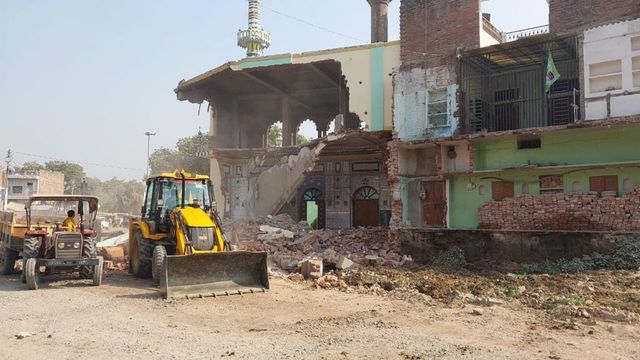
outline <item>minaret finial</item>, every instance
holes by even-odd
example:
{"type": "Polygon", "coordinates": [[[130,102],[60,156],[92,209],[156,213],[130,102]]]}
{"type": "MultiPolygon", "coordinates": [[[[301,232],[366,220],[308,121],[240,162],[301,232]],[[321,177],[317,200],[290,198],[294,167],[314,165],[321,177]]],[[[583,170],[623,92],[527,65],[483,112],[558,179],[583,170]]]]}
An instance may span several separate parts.
{"type": "Polygon", "coordinates": [[[262,29],[260,22],[260,0],[249,0],[249,26],[247,30],[240,30],[238,33],[238,45],[243,48],[247,49],[247,57],[253,57],[262,55],[263,50],[269,47],[271,39],[270,38],[270,34],[262,29]]]}

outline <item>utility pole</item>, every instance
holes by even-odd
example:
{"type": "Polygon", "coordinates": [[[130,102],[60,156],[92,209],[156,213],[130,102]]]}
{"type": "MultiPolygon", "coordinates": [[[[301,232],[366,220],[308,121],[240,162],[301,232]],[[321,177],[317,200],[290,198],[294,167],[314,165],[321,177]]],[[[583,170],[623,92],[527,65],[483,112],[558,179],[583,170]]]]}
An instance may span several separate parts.
{"type": "Polygon", "coordinates": [[[86,178],[82,178],[81,187],[81,195],[87,195],[87,183],[86,178]]]}
{"type": "Polygon", "coordinates": [[[148,131],[144,133],[146,135],[148,139],[147,148],[147,167],[146,172],[145,179],[149,177],[150,159],[150,137],[156,135],[156,133],[153,133],[148,131]]]}
{"type": "Polygon", "coordinates": [[[9,167],[12,160],[12,153],[10,149],[7,151],[6,162],[6,166],[4,182],[4,186],[3,207],[3,211],[7,210],[8,203],[9,185],[9,177],[8,179],[9,171],[9,167]]]}

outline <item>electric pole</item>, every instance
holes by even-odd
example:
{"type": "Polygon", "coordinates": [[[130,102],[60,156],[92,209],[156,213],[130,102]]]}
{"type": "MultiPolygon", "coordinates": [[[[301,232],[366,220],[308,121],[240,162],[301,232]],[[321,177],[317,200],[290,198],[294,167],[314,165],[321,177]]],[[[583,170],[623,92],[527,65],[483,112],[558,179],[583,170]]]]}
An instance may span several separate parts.
{"type": "Polygon", "coordinates": [[[156,133],[148,132],[148,131],[144,133],[146,135],[148,139],[147,148],[147,167],[146,171],[145,180],[149,177],[150,159],[150,137],[156,135],[156,133]]]}
{"type": "Polygon", "coordinates": [[[4,181],[3,211],[7,210],[8,203],[9,185],[9,177],[8,179],[9,171],[9,167],[12,160],[12,153],[10,149],[7,151],[7,155],[5,160],[6,162],[6,167],[4,181]]]}

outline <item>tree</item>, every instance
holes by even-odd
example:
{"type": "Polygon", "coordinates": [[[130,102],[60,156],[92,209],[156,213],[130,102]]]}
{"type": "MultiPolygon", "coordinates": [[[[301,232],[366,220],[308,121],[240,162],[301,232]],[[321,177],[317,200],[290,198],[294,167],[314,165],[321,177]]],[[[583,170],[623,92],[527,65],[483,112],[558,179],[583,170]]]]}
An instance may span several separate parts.
{"type": "Polygon", "coordinates": [[[120,213],[139,214],[141,206],[143,202],[145,187],[142,182],[133,180],[127,181],[114,178],[107,181],[102,181],[97,178],[87,178],[87,182],[88,194],[99,197],[100,211],[114,213],[120,213]]]}
{"type": "Polygon", "coordinates": [[[44,166],[35,161],[28,161],[30,162],[26,162],[21,166],[15,168],[16,173],[21,174],[37,174],[40,170],[44,170],[44,166]]]}
{"type": "Polygon", "coordinates": [[[210,162],[208,158],[208,137],[204,134],[199,132],[195,136],[179,139],[176,145],[179,156],[180,164],[180,168],[182,168],[189,172],[193,172],[201,174],[209,174],[210,168],[210,162]]]}
{"type": "Polygon", "coordinates": [[[283,142],[283,140],[282,129],[280,125],[276,123],[269,128],[269,131],[267,137],[267,147],[271,148],[274,147],[281,147],[283,142]]]}
{"type": "Polygon", "coordinates": [[[64,161],[50,161],[46,162],[44,168],[49,171],[55,171],[60,172],[64,174],[64,186],[65,194],[79,194],[81,191],[82,182],[85,177],[84,169],[81,165],[64,161]]]}
{"type": "Polygon", "coordinates": [[[210,168],[210,163],[208,157],[208,138],[205,134],[199,133],[193,136],[179,139],[176,144],[176,149],[163,148],[155,150],[150,157],[150,165],[151,173],[155,174],[163,172],[171,172],[177,169],[183,169],[188,172],[192,172],[202,174],[209,174],[210,168]]]}
{"type": "Polygon", "coordinates": [[[151,174],[156,174],[164,172],[171,172],[179,167],[179,158],[177,150],[170,149],[166,148],[161,148],[154,151],[150,156],[150,170],[151,174]]]}
{"type": "Polygon", "coordinates": [[[306,144],[310,141],[305,136],[301,134],[297,134],[296,137],[296,143],[300,145],[306,144]]]}

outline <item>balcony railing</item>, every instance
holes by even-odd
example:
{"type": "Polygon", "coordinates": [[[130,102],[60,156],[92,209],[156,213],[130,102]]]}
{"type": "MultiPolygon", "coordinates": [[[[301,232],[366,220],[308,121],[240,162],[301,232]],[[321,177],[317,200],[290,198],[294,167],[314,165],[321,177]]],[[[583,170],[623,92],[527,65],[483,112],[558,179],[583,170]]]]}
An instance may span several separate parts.
{"type": "Polygon", "coordinates": [[[535,36],[549,33],[549,25],[544,25],[540,26],[511,32],[502,32],[502,42],[508,42],[515,41],[521,38],[535,36]]]}
{"type": "Polygon", "coordinates": [[[464,132],[471,134],[481,132],[495,132],[569,124],[578,120],[580,116],[579,80],[579,66],[577,44],[575,37],[539,38],[521,42],[519,47],[497,45],[491,48],[479,49],[462,58],[462,70],[461,87],[463,94],[464,132]],[[553,56],[557,69],[561,75],[547,93],[545,88],[546,78],[546,65],[549,52],[553,56]]]}
{"type": "Polygon", "coordinates": [[[482,23],[483,29],[486,33],[490,35],[496,40],[499,42],[503,42],[503,33],[494,26],[487,18],[483,17],[482,18],[482,23]]]}

